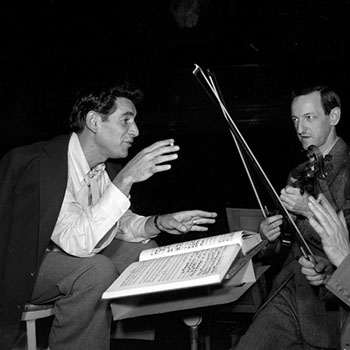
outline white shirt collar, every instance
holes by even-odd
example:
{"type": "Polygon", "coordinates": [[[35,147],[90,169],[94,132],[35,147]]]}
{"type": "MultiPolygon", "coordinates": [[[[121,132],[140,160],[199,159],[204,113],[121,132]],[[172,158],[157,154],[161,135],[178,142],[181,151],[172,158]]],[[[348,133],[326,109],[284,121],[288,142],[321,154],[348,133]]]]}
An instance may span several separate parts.
{"type": "Polygon", "coordinates": [[[97,164],[92,170],[90,168],[82,148],[77,134],[73,132],[70,139],[68,149],[68,154],[69,160],[72,166],[75,170],[75,174],[79,183],[83,183],[87,176],[91,178],[104,171],[105,167],[104,163],[97,164]]]}
{"type": "Polygon", "coordinates": [[[68,149],[68,157],[71,164],[77,177],[78,182],[82,183],[90,170],[87,160],[81,147],[81,145],[77,134],[73,132],[70,139],[68,149]]]}

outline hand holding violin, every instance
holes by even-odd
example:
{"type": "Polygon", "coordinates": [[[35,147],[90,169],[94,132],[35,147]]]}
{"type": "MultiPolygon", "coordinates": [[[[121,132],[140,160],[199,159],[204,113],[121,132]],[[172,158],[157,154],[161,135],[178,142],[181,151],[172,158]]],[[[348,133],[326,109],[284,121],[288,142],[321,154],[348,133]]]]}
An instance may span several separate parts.
{"type": "Polygon", "coordinates": [[[309,160],[303,168],[298,168],[290,179],[291,186],[286,186],[281,192],[280,198],[287,210],[296,215],[302,215],[308,218],[312,217],[313,215],[308,205],[308,199],[310,195],[313,195],[314,183],[316,178],[325,179],[327,175],[325,171],[324,158],[319,150],[316,146],[312,145],[307,148],[307,156],[309,160]]]}
{"type": "Polygon", "coordinates": [[[309,195],[307,192],[301,193],[301,189],[290,186],[286,186],[281,192],[280,198],[282,202],[288,211],[296,215],[302,215],[308,218],[313,216],[311,211],[308,206],[308,199],[309,195]]]}

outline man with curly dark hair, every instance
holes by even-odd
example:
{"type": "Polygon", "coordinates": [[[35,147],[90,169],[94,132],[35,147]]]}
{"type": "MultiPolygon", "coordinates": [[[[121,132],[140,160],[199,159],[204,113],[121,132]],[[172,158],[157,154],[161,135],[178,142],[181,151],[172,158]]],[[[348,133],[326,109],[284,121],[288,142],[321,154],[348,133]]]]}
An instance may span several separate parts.
{"type": "Polygon", "coordinates": [[[111,313],[108,301],[101,300],[101,296],[123,269],[137,259],[142,250],[156,245],[153,239],[162,231],[172,234],[181,234],[191,231],[204,231],[208,229],[201,225],[215,222],[216,213],[196,210],[144,217],[133,213],[130,207],[130,192],[133,184],[146,180],[159,172],[168,171],[171,167],[170,162],[176,159],[179,148],[172,139],[159,141],[142,150],[118,172],[109,164],[108,159],[125,158],[139,132],[135,119],[137,114],[136,105],[142,97],[142,92],[124,83],[105,88],[90,88],[80,93],[73,108],[70,119],[72,133],[55,139],[13,149],[4,156],[0,163],[1,280],[0,291],[0,349],[10,349],[15,338],[24,305],[28,302],[40,304],[55,300],[55,315],[49,338],[50,350],[109,349],[111,313]]]}

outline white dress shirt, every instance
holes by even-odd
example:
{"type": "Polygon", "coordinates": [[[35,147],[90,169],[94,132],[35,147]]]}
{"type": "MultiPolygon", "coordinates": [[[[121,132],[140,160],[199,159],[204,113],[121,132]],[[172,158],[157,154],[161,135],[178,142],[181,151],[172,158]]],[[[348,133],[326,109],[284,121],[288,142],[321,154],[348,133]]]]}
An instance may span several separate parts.
{"type": "Polygon", "coordinates": [[[93,256],[107,246],[114,238],[134,242],[141,242],[156,236],[159,232],[146,232],[145,227],[148,217],[136,215],[129,210],[130,202],[128,198],[111,182],[103,164],[99,164],[91,171],[82,149],[77,134],[73,133],[69,142],[68,151],[68,179],[66,191],[57,222],[51,237],[52,242],[59,248],[71,255],[81,257],[93,256]]]}

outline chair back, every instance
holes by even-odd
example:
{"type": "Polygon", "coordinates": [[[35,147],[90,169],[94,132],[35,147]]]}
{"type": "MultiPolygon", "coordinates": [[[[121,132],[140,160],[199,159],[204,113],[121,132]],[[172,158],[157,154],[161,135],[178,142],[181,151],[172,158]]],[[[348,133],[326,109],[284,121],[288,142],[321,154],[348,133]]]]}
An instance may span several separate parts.
{"type": "Polygon", "coordinates": [[[260,209],[236,208],[226,207],[226,212],[229,229],[232,232],[241,230],[245,230],[249,231],[258,232],[260,224],[264,217],[260,209]]]}

